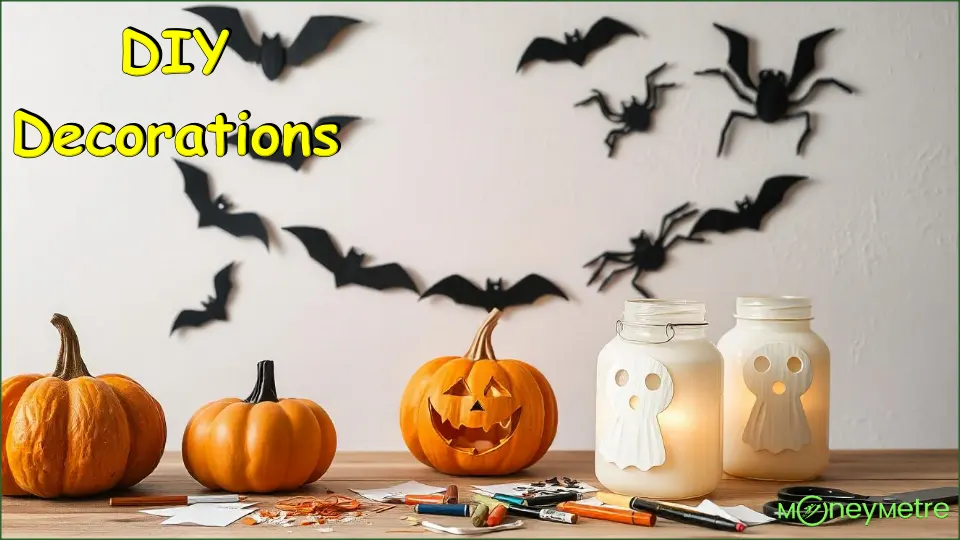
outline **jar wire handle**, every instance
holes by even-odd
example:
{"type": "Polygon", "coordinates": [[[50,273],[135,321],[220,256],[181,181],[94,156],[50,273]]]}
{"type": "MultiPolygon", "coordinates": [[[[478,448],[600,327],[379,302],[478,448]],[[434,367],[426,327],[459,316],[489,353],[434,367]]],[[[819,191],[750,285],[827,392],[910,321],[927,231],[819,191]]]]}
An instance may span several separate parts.
{"type": "Polygon", "coordinates": [[[647,324],[631,322],[626,324],[621,318],[616,322],[616,331],[619,337],[624,341],[643,344],[664,344],[669,342],[676,336],[676,327],[689,327],[708,326],[707,322],[699,323],[678,323],[656,324],[647,324]],[[655,327],[661,327],[665,330],[666,340],[662,341],[649,341],[626,338],[622,333],[623,327],[627,325],[632,326],[655,327]]]}

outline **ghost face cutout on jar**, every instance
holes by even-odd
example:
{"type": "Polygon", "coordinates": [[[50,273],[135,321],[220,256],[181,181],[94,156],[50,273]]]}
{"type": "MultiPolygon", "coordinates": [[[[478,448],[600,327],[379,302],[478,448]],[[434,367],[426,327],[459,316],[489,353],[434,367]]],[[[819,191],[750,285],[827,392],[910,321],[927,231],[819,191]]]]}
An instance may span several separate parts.
{"type": "Polygon", "coordinates": [[[742,366],[745,385],[756,398],[743,432],[742,440],[756,450],[765,450],[775,454],[787,449],[797,451],[810,442],[810,430],[800,397],[809,389],[813,380],[812,365],[803,350],[789,343],[778,342],[767,344],[757,349],[742,366]]]}

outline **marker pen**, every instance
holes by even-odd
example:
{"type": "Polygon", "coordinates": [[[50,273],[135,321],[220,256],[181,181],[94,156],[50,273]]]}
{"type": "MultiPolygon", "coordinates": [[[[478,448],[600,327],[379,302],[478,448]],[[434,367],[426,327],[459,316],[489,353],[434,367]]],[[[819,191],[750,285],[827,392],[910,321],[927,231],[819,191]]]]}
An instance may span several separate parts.
{"type": "Polygon", "coordinates": [[[471,514],[471,507],[467,504],[418,504],[413,507],[414,512],[418,514],[440,515],[464,517],[469,517],[471,514]]]}
{"type": "Polygon", "coordinates": [[[580,500],[584,497],[581,493],[575,492],[566,492],[562,493],[541,495],[525,499],[525,505],[533,507],[536,506],[554,506],[560,503],[580,500]]]}
{"type": "Polygon", "coordinates": [[[518,516],[525,516],[547,521],[570,524],[576,524],[578,521],[578,516],[574,514],[546,508],[538,509],[514,505],[506,505],[507,513],[518,516]]]}

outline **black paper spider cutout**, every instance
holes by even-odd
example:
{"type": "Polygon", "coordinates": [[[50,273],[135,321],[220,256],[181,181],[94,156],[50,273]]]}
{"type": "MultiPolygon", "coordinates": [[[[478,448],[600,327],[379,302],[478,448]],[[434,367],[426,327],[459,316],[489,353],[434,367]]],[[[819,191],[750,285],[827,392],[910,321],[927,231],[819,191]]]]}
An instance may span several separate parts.
{"type": "Polygon", "coordinates": [[[610,131],[604,141],[608,148],[608,157],[613,157],[619,138],[632,132],[647,132],[651,125],[651,114],[659,106],[658,90],[677,87],[676,83],[653,84],[653,78],[666,67],[668,63],[664,63],[648,73],[645,79],[646,83],[646,97],[644,102],[640,103],[636,96],[631,96],[633,100],[621,102],[621,112],[615,114],[611,109],[604,94],[600,90],[592,89],[594,95],[573,105],[577,107],[588,105],[595,102],[606,119],[623,126],[610,131]]]}
{"type": "Polygon", "coordinates": [[[588,287],[599,277],[607,263],[614,262],[626,265],[611,272],[599,285],[598,291],[602,291],[614,278],[634,268],[635,273],[631,281],[634,288],[646,298],[654,297],[646,289],[637,283],[643,272],[656,271],[660,269],[667,263],[667,251],[680,240],[697,243],[705,243],[704,239],[678,235],[667,241],[666,238],[677,224],[696,215],[699,211],[695,209],[689,209],[692,203],[687,202],[663,216],[660,227],[660,232],[653,241],[646,231],[641,231],[639,235],[630,239],[634,251],[624,252],[606,251],[585,264],[584,268],[601,262],[587,283],[588,287]]]}
{"type": "Polygon", "coordinates": [[[818,44],[836,29],[828,29],[807,37],[799,42],[792,71],[789,77],[782,71],[767,69],[758,71],[759,84],[754,84],[749,72],[749,42],[747,37],[731,29],[715,23],[714,26],[726,36],[729,46],[728,66],[744,86],[755,93],[755,100],[737,87],[729,73],[720,68],[715,68],[698,71],[694,75],[720,75],[741,100],[754,106],[756,115],[735,110],[731,111],[722,129],[717,155],[722,155],[727,133],[735,119],[759,120],[769,124],[791,119],[804,118],[806,127],[797,143],[796,154],[801,155],[805,142],[812,132],[812,115],[807,111],[789,112],[805,103],[819,87],[833,84],[849,94],[856,93],[852,87],[833,78],[820,78],[815,80],[804,95],[796,100],[790,99],[799,86],[816,68],[815,55],[818,44]]]}

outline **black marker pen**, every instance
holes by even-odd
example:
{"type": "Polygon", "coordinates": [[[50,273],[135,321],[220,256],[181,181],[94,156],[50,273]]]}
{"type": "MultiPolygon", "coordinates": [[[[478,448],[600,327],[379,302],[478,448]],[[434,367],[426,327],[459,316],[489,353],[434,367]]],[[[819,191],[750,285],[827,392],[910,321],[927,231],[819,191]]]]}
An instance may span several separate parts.
{"type": "Polygon", "coordinates": [[[575,524],[579,521],[577,515],[552,509],[538,509],[521,506],[506,504],[507,513],[518,516],[524,516],[531,517],[545,521],[549,521],[570,524],[575,524]]]}
{"type": "Polygon", "coordinates": [[[566,492],[536,496],[525,499],[525,504],[528,506],[554,506],[560,503],[581,500],[583,497],[582,493],[572,492],[566,492]]]}

